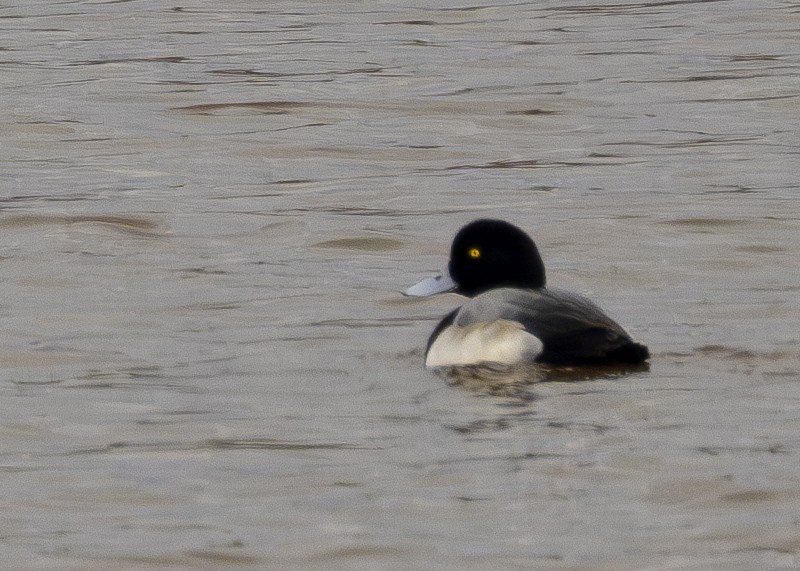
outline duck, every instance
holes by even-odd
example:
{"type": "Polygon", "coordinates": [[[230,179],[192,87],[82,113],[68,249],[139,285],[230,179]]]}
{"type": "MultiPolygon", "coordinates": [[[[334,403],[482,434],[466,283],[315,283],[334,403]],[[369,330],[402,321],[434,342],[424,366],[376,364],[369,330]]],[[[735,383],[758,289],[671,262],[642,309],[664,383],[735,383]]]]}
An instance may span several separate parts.
{"type": "Polygon", "coordinates": [[[628,332],[588,298],[569,291],[547,287],[545,267],[535,242],[524,230],[504,220],[478,219],[459,229],[452,243],[447,270],[441,274],[423,280],[402,292],[407,296],[424,297],[445,292],[453,292],[468,297],[467,301],[444,317],[429,336],[425,352],[425,367],[430,368],[467,366],[487,364],[516,365],[541,364],[560,366],[634,365],[643,363],[651,357],[647,346],[634,340],[628,332]]]}

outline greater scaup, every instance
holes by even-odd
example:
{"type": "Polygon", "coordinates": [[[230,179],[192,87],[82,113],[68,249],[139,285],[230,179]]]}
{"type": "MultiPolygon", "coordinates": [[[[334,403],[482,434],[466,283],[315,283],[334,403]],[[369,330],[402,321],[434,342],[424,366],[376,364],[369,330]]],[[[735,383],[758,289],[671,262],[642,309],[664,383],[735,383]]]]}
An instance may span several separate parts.
{"type": "Polygon", "coordinates": [[[649,359],[648,347],[634,341],[624,329],[587,298],[567,291],[546,287],[545,268],[535,243],[524,231],[506,221],[481,219],[464,226],[456,235],[451,248],[448,273],[424,280],[403,292],[410,296],[424,296],[450,291],[472,298],[450,313],[436,326],[427,343],[425,365],[429,367],[472,365],[483,363],[519,364],[530,363],[547,363],[561,365],[637,364],[649,359]]]}

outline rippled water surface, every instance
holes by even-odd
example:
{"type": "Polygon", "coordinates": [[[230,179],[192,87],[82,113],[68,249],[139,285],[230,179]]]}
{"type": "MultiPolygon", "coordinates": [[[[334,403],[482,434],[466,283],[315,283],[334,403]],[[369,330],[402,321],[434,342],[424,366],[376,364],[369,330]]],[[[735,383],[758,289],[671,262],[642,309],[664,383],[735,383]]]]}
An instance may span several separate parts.
{"type": "Polygon", "coordinates": [[[0,316],[3,334],[0,346],[0,558],[4,569],[403,569],[704,570],[796,569],[800,563],[800,350],[798,163],[800,148],[800,4],[780,0],[462,2],[202,2],[17,0],[0,7],[0,316]],[[471,382],[452,383],[422,368],[424,342],[438,319],[460,302],[455,296],[412,301],[398,292],[444,265],[451,237],[462,224],[482,215],[509,219],[530,231],[543,252],[551,284],[587,293],[652,349],[650,369],[616,374],[588,372],[497,394],[471,382]]]}

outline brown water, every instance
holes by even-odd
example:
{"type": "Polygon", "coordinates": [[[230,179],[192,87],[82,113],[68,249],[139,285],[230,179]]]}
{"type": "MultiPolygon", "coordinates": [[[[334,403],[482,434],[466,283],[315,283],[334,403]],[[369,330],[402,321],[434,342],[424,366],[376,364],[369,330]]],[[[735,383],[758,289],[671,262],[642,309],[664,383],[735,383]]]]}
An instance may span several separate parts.
{"type": "Polygon", "coordinates": [[[3,569],[362,569],[747,570],[800,568],[800,392],[798,156],[800,152],[800,8],[795,2],[758,0],[650,2],[243,2],[170,4],[141,2],[18,2],[0,8],[0,316],[3,334],[0,350],[0,557],[3,569]],[[398,291],[443,266],[451,237],[463,223],[480,216],[504,217],[528,229],[541,247],[552,284],[588,294],[652,349],[650,370],[533,385],[523,395],[489,396],[470,383],[453,386],[422,368],[422,348],[437,319],[458,303],[457,297],[405,300],[398,291]]]}

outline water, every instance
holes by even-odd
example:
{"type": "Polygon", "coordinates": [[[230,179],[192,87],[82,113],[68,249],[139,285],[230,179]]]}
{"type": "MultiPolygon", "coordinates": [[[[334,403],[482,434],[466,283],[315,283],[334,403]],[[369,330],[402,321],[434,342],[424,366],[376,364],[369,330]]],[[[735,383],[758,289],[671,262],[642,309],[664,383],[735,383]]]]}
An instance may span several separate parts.
{"type": "Polygon", "coordinates": [[[800,8],[784,1],[649,2],[374,2],[165,3],[141,2],[20,2],[0,9],[0,233],[0,320],[0,472],[3,490],[0,556],[5,569],[695,569],[791,569],[800,565],[800,366],[797,188],[800,8]],[[529,230],[540,246],[552,284],[588,294],[652,349],[651,370],[532,385],[525,395],[487,395],[472,384],[453,386],[422,368],[424,342],[439,317],[458,304],[457,297],[406,300],[398,292],[444,265],[451,237],[463,223],[481,216],[503,217],[529,230]]]}

